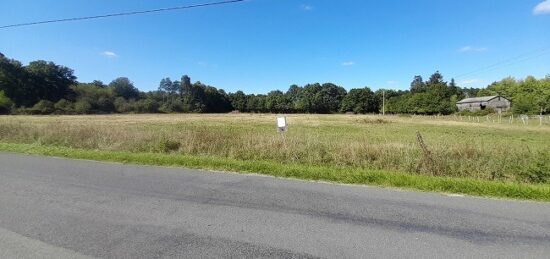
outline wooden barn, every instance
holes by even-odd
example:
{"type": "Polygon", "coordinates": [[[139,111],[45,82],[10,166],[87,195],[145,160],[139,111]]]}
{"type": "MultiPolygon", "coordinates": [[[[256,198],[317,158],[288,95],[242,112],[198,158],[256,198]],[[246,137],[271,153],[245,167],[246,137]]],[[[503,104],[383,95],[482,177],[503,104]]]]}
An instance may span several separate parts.
{"type": "Polygon", "coordinates": [[[508,110],[511,106],[511,102],[505,98],[500,96],[485,96],[483,97],[467,98],[457,102],[456,104],[459,111],[468,110],[474,112],[478,110],[483,110],[488,108],[492,108],[497,112],[504,112],[508,110]]]}

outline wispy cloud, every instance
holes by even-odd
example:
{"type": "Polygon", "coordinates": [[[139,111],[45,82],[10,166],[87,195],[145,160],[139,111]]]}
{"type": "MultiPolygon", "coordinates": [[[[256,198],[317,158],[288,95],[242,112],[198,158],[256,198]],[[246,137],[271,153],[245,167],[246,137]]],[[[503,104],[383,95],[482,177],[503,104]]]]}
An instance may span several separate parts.
{"type": "Polygon", "coordinates": [[[357,64],[353,61],[344,61],[346,62],[342,62],[341,65],[344,66],[351,66],[357,64]]]}
{"type": "Polygon", "coordinates": [[[478,79],[465,79],[467,80],[463,80],[457,83],[460,85],[470,85],[474,84],[479,83],[482,81],[478,79]]]}
{"type": "Polygon", "coordinates": [[[303,4],[300,6],[302,10],[306,11],[310,11],[314,9],[314,7],[310,5],[306,4],[303,4]]]}
{"type": "Polygon", "coordinates": [[[119,56],[115,53],[111,51],[103,51],[105,52],[101,52],[100,55],[110,58],[115,58],[119,56]]]}
{"type": "Polygon", "coordinates": [[[398,83],[399,82],[392,80],[390,80],[386,82],[388,85],[394,85],[398,83]]]}
{"type": "Polygon", "coordinates": [[[457,50],[460,52],[484,52],[488,50],[488,48],[484,47],[465,46],[457,50]]]}
{"type": "Polygon", "coordinates": [[[533,14],[538,15],[546,14],[550,14],[550,0],[545,0],[537,5],[533,10],[533,14]]]}

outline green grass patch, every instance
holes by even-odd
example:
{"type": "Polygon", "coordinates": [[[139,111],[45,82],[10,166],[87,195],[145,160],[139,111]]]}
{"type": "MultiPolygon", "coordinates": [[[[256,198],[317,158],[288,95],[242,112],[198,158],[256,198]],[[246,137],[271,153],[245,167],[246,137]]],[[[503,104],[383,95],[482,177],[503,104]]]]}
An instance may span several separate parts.
{"type": "Polygon", "coordinates": [[[55,146],[48,146],[37,144],[17,144],[0,142],[0,151],[12,152],[70,158],[127,163],[132,164],[166,166],[229,171],[247,173],[254,173],[282,177],[350,184],[365,184],[386,187],[396,187],[422,191],[465,194],[477,196],[546,201],[550,201],[550,185],[544,184],[525,184],[450,177],[439,177],[418,175],[380,170],[372,170],[341,166],[313,166],[297,164],[286,164],[278,162],[245,160],[194,155],[151,153],[140,153],[121,151],[89,150],[55,146]]]}

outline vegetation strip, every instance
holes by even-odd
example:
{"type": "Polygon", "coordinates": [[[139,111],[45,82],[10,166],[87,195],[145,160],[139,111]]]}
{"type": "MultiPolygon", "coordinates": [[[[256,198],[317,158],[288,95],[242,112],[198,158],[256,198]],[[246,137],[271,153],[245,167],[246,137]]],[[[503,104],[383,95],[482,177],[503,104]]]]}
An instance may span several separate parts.
{"type": "Polygon", "coordinates": [[[445,177],[422,176],[378,170],[371,170],[343,167],[311,166],[292,164],[286,164],[264,161],[245,161],[233,159],[175,154],[137,153],[114,151],[106,151],[75,149],[62,147],[27,144],[0,143],[0,150],[2,151],[81,159],[116,162],[146,165],[171,166],[201,169],[222,170],[249,173],[255,173],[281,177],[285,177],[309,180],[320,180],[338,183],[355,184],[367,184],[386,187],[396,187],[423,191],[457,193],[479,196],[546,201],[550,201],[550,185],[542,185],[494,182],[481,180],[445,177]]]}

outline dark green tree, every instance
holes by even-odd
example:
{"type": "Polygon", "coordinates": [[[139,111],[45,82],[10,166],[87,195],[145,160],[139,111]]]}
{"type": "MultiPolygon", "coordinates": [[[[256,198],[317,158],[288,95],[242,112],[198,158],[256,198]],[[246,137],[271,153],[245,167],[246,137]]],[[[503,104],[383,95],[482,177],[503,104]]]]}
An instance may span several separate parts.
{"type": "Polygon", "coordinates": [[[420,75],[416,75],[410,85],[410,91],[413,93],[417,93],[424,92],[425,90],[425,84],[421,76],[420,75]]]}
{"type": "Polygon", "coordinates": [[[7,114],[11,112],[12,107],[13,103],[10,98],[7,97],[4,92],[0,90],[0,114],[7,114]]]}
{"type": "Polygon", "coordinates": [[[38,61],[34,61],[30,63],[25,68],[31,80],[25,83],[32,85],[30,86],[37,94],[37,100],[47,100],[53,102],[57,102],[71,92],[70,86],[77,83],[76,78],[73,74],[73,70],[63,66],[56,65],[55,63],[40,60],[38,61]]]}
{"type": "Polygon", "coordinates": [[[272,113],[286,113],[290,111],[290,105],[286,97],[283,92],[279,90],[277,90],[269,92],[266,98],[266,110],[272,113]]]}
{"type": "Polygon", "coordinates": [[[229,95],[231,103],[233,110],[237,110],[241,112],[245,112],[248,111],[247,106],[247,98],[246,94],[240,90],[238,91],[229,95]]]}
{"type": "Polygon", "coordinates": [[[372,112],[378,112],[378,108],[379,104],[377,99],[373,92],[367,87],[359,89],[354,89],[350,90],[348,94],[344,98],[341,104],[340,112],[367,113],[372,112]]]}
{"type": "Polygon", "coordinates": [[[127,100],[132,99],[138,99],[139,97],[140,92],[139,91],[128,78],[124,77],[119,77],[111,82],[109,85],[113,92],[115,97],[121,97],[127,100]]]}

